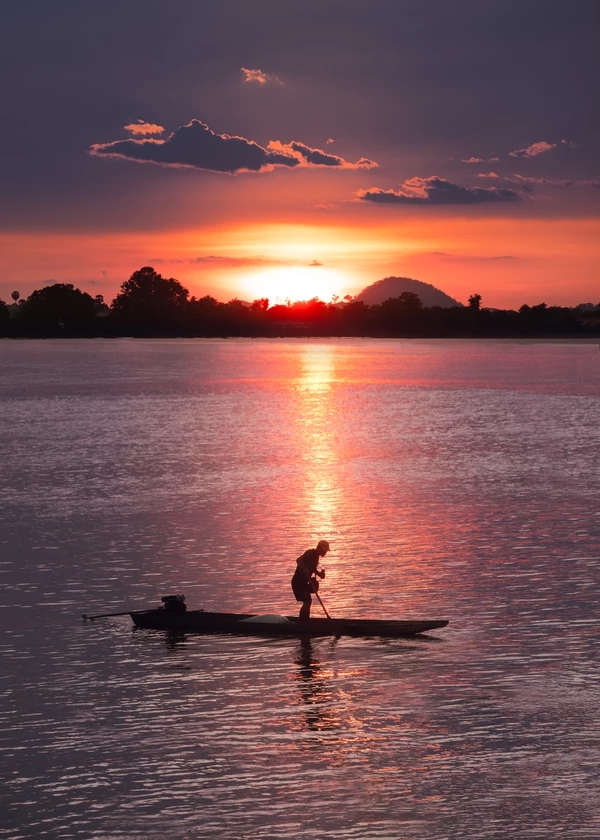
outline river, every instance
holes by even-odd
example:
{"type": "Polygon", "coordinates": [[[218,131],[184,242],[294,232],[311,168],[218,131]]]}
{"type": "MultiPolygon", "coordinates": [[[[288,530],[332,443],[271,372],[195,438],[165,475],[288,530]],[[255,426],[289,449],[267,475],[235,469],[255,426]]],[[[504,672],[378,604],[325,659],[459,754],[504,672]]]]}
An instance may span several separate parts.
{"type": "Polygon", "coordinates": [[[118,340],[0,341],[0,579],[2,650],[0,717],[0,837],[9,840],[311,840],[547,840],[595,840],[600,834],[600,625],[598,611],[600,520],[600,355],[597,343],[434,340],[118,340]],[[285,640],[190,636],[179,638],[134,629],[128,616],[84,622],[80,615],[157,606],[162,595],[183,592],[190,608],[289,614],[299,609],[289,588],[296,557],[323,537],[332,543],[320,595],[332,616],[450,619],[448,627],[414,640],[349,639],[285,640]]]}

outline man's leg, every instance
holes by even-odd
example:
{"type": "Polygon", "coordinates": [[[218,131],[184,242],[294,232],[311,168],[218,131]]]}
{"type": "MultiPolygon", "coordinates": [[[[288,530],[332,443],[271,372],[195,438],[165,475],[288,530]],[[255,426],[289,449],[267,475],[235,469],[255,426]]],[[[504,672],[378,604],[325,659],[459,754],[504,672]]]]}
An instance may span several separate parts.
{"type": "Polygon", "coordinates": [[[310,616],[310,612],[312,600],[309,593],[304,601],[302,606],[300,610],[299,616],[300,620],[308,620],[310,616]]]}

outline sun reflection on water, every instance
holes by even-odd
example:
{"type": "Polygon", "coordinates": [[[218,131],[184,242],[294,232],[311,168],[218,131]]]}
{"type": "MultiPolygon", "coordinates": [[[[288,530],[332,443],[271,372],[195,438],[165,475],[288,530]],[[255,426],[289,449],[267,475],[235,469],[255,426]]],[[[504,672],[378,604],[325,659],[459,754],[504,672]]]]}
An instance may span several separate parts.
{"type": "Polygon", "coordinates": [[[335,430],[335,411],[333,407],[332,392],[335,377],[334,356],[331,347],[321,344],[315,345],[309,344],[303,350],[301,375],[292,383],[297,399],[296,420],[297,437],[302,449],[301,458],[308,466],[302,503],[313,534],[318,537],[330,535],[336,531],[341,492],[335,469],[330,469],[339,458],[335,430]]]}

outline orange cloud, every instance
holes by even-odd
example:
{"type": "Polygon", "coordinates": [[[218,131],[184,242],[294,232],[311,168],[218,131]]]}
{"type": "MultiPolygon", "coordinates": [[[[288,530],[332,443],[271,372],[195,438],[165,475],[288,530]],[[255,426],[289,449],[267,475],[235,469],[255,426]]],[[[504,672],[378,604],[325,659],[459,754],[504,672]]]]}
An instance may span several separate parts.
{"type": "Polygon", "coordinates": [[[124,126],[124,129],[134,135],[153,135],[165,132],[165,128],[157,124],[149,123],[142,120],[137,120],[136,122],[124,126]]]}
{"type": "Polygon", "coordinates": [[[467,159],[461,159],[461,162],[471,164],[487,162],[494,162],[499,161],[499,157],[492,157],[485,159],[478,157],[473,157],[473,156],[467,159]]]}
{"type": "Polygon", "coordinates": [[[281,85],[284,84],[277,76],[263,72],[259,69],[251,69],[243,67],[242,66],[241,71],[244,77],[244,83],[256,83],[260,85],[266,84],[270,82],[281,85]]]}
{"type": "Polygon", "coordinates": [[[556,148],[557,143],[549,143],[545,141],[541,141],[532,144],[525,148],[515,150],[509,153],[511,157],[526,158],[535,157],[556,148]]]}

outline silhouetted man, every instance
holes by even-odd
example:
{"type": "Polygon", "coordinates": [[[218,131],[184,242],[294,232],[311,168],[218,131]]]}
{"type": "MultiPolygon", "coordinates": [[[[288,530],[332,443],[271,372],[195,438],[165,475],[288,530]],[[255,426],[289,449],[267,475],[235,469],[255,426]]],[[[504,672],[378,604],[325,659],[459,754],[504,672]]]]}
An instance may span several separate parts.
{"type": "Polygon", "coordinates": [[[302,603],[299,615],[300,620],[308,620],[310,616],[310,610],[312,602],[311,594],[318,591],[319,584],[317,577],[323,579],[326,571],[317,569],[320,560],[329,550],[329,543],[325,540],[320,540],[315,549],[309,549],[297,559],[297,567],[291,582],[292,590],[297,601],[302,603]]]}

